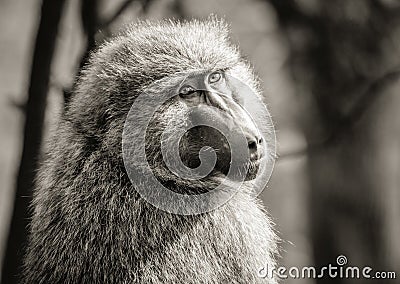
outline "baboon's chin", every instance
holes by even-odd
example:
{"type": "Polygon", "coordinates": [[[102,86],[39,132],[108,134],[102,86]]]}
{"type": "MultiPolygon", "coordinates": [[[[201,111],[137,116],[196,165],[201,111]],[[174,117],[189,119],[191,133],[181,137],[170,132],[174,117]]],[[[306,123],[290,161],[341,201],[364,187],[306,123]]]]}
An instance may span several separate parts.
{"type": "Polygon", "coordinates": [[[248,172],[244,181],[250,181],[256,179],[257,175],[257,171],[253,172],[252,170],[252,172],[248,172]]]}

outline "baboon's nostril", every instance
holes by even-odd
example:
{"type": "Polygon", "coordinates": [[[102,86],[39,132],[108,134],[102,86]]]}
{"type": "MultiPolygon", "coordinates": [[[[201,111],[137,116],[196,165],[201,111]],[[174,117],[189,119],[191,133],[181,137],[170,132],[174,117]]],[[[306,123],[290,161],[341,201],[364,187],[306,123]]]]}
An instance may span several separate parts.
{"type": "Polygon", "coordinates": [[[250,140],[249,138],[248,143],[248,148],[249,148],[251,152],[257,151],[257,144],[256,140],[252,139],[250,140]]]}

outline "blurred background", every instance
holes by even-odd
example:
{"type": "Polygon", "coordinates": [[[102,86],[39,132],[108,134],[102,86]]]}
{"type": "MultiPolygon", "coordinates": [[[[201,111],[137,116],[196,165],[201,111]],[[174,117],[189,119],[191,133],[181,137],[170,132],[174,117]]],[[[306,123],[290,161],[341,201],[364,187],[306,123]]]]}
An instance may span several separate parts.
{"type": "MultiPolygon", "coordinates": [[[[400,0],[264,0],[185,0],[0,0],[0,251],[2,283],[12,283],[9,277],[18,272],[29,215],[27,207],[31,199],[33,178],[41,143],[57,120],[69,98],[76,76],[91,50],[125,24],[139,19],[190,18],[205,18],[211,13],[224,17],[231,25],[233,41],[241,46],[244,57],[251,61],[262,82],[265,100],[274,119],[277,132],[279,158],[268,188],[260,195],[276,223],[282,240],[282,254],[281,265],[300,267],[314,265],[318,267],[335,264],[337,255],[346,255],[349,265],[370,266],[376,271],[396,271],[398,280],[388,280],[387,283],[400,283],[400,42],[400,0]]],[[[282,283],[362,283],[366,280],[337,279],[333,280],[288,279],[282,283]]]]}

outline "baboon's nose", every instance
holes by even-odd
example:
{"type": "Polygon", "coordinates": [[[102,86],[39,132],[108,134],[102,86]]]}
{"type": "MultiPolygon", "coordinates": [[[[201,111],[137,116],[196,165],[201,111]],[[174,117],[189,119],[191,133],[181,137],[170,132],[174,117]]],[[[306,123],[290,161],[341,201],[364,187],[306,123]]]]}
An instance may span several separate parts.
{"type": "Polygon", "coordinates": [[[263,142],[263,138],[261,137],[257,137],[253,135],[246,135],[247,142],[250,155],[250,159],[253,161],[257,160],[257,159],[261,158],[263,153],[259,149],[263,147],[260,147],[263,142]]]}

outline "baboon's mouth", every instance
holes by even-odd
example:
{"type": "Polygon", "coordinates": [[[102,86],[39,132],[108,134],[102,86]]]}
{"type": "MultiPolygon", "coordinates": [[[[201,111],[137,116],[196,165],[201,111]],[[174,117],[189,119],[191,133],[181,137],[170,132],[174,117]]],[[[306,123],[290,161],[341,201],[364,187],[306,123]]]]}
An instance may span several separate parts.
{"type": "Polygon", "coordinates": [[[233,180],[234,181],[247,181],[254,180],[257,176],[261,164],[261,160],[257,160],[255,161],[249,161],[237,167],[231,169],[229,168],[224,168],[220,170],[221,174],[233,180]]]}
{"type": "Polygon", "coordinates": [[[249,161],[245,167],[247,168],[247,174],[245,179],[246,181],[255,179],[257,176],[260,166],[260,160],[255,160],[257,161],[249,161]]]}

